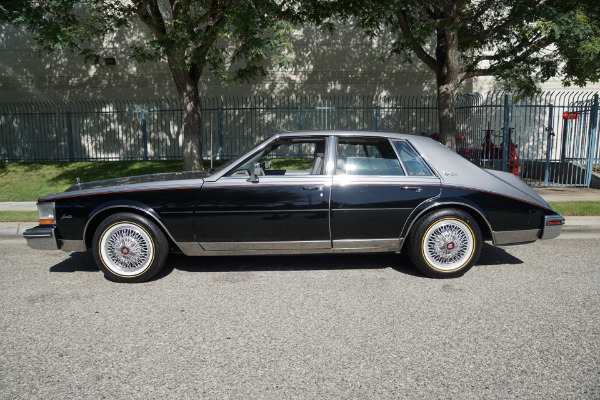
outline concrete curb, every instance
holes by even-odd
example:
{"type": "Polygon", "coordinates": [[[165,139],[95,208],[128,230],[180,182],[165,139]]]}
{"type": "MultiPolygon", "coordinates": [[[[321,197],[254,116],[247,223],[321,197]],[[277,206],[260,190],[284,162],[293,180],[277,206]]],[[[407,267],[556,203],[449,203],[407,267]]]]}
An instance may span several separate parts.
{"type": "Polygon", "coordinates": [[[0,237],[22,237],[22,235],[25,230],[38,225],[38,223],[34,222],[0,222],[0,237]]]}

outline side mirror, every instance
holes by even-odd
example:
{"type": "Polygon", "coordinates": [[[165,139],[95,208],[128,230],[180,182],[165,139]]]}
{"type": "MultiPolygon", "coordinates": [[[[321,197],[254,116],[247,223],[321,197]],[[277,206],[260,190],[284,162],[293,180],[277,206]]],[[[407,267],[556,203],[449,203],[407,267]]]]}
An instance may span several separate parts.
{"type": "Polygon", "coordinates": [[[261,174],[261,168],[260,163],[254,163],[250,169],[250,177],[246,180],[249,182],[255,182],[253,183],[259,182],[258,176],[262,175],[261,174]]]}

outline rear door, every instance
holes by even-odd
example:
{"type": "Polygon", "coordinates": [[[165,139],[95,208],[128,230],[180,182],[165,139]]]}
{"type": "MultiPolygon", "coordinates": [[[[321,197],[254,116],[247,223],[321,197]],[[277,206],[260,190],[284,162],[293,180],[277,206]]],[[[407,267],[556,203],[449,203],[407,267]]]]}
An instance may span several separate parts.
{"type": "Polygon", "coordinates": [[[412,210],[424,201],[440,194],[440,181],[427,166],[407,141],[391,141],[386,138],[375,137],[369,138],[339,137],[336,146],[336,167],[331,190],[331,229],[332,245],[334,249],[355,248],[381,249],[382,251],[397,250],[399,243],[399,237],[403,226],[412,210]]]}

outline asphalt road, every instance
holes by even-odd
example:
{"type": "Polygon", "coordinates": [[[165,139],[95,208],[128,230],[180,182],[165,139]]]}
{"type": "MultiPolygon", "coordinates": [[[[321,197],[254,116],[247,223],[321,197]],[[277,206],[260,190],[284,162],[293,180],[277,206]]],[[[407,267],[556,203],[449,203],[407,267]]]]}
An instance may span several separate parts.
{"type": "Polygon", "coordinates": [[[496,248],[486,245],[478,265],[459,280],[432,280],[416,274],[405,258],[392,255],[228,258],[202,258],[170,257],[167,271],[150,283],[133,285],[112,283],[104,279],[88,254],[33,251],[17,239],[0,240],[0,399],[140,398],[220,398],[405,398],[418,399],[475,398],[600,399],[600,239],[554,240],[523,246],[496,248]]]}

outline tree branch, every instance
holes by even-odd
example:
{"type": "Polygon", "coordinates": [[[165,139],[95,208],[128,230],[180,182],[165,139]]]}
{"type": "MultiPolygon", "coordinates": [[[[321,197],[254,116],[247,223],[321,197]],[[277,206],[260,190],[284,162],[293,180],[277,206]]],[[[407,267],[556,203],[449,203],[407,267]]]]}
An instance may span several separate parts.
{"type": "Polygon", "coordinates": [[[397,20],[403,35],[409,40],[411,48],[420,59],[433,70],[436,74],[440,71],[440,67],[436,59],[430,56],[422,47],[418,42],[414,36],[409,26],[407,16],[405,12],[401,10],[396,13],[397,20]]]}
{"type": "Polygon", "coordinates": [[[477,57],[464,72],[460,74],[460,80],[461,82],[469,78],[480,76],[489,76],[500,70],[517,66],[521,62],[527,61],[528,57],[534,53],[546,47],[555,42],[555,40],[550,37],[542,37],[534,43],[530,44],[527,50],[521,52],[521,48],[526,45],[526,40],[522,41],[520,45],[517,48],[521,47],[520,50],[514,49],[508,53],[514,53],[515,51],[519,51],[520,53],[510,60],[495,65],[485,69],[476,69],[477,64],[482,61],[496,61],[506,59],[506,52],[499,53],[495,55],[487,55],[477,57]]]}
{"type": "Polygon", "coordinates": [[[166,28],[163,17],[155,0],[131,0],[136,8],[136,13],[138,17],[151,31],[157,38],[163,38],[166,34],[166,28]],[[147,11],[149,7],[151,11],[147,11]]]}

